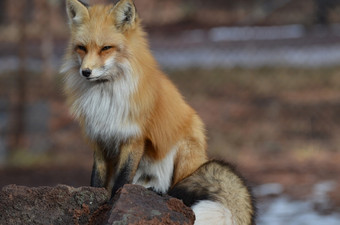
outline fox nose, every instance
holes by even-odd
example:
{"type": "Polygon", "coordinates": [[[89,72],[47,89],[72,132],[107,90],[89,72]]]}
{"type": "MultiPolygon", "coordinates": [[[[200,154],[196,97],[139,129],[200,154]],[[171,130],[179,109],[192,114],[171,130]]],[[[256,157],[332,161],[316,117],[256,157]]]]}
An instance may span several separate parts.
{"type": "Polygon", "coordinates": [[[82,70],[82,75],[87,78],[91,75],[92,71],[91,70],[87,68],[87,69],[82,70]]]}

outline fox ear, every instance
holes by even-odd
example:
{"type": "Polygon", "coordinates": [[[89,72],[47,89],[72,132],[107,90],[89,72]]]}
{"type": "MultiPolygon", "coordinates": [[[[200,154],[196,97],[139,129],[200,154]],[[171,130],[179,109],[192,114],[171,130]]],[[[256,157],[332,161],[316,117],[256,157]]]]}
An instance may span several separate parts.
{"type": "Polygon", "coordinates": [[[87,4],[82,2],[78,0],[66,0],[66,9],[70,25],[76,24],[81,24],[84,20],[84,19],[89,17],[89,13],[87,8],[88,6],[87,4]]]}
{"type": "Polygon", "coordinates": [[[113,15],[115,18],[115,22],[117,29],[123,32],[131,28],[135,25],[137,15],[135,6],[132,0],[121,0],[114,6],[113,11],[113,15]]]}

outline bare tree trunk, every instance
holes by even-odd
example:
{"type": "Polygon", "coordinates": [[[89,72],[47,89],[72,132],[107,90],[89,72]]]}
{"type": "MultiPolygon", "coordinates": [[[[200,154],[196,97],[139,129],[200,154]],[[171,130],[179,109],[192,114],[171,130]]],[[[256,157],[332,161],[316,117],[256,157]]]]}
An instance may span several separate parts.
{"type": "Polygon", "coordinates": [[[11,129],[11,135],[10,146],[12,152],[18,149],[23,148],[24,144],[25,124],[26,93],[26,66],[27,52],[26,48],[27,44],[26,27],[26,17],[25,19],[27,3],[26,0],[18,0],[17,3],[17,9],[21,12],[17,22],[19,29],[20,35],[17,47],[18,47],[19,67],[16,76],[15,91],[15,97],[14,104],[12,108],[11,129]]]}
{"type": "Polygon", "coordinates": [[[315,0],[316,2],[316,23],[318,24],[325,25],[329,25],[329,12],[335,4],[337,2],[334,0],[315,0]]]}
{"type": "Polygon", "coordinates": [[[43,62],[42,65],[42,80],[44,89],[44,93],[48,94],[48,90],[50,90],[52,82],[53,76],[53,67],[52,65],[54,45],[53,40],[53,30],[51,20],[52,22],[54,13],[52,9],[53,5],[52,6],[53,2],[49,1],[43,0],[41,5],[42,13],[42,17],[44,18],[41,18],[42,24],[41,28],[42,32],[41,41],[41,53],[43,62]]]}
{"type": "Polygon", "coordinates": [[[0,24],[4,23],[5,19],[5,11],[6,1],[4,0],[0,0],[0,24]]]}

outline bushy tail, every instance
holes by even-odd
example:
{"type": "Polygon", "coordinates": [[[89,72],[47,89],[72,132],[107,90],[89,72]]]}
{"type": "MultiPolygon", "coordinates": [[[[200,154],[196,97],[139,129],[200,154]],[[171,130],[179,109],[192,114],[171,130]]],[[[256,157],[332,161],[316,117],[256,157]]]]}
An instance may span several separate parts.
{"type": "Polygon", "coordinates": [[[226,163],[221,161],[212,160],[204,164],[192,174],[175,185],[169,192],[170,195],[177,198],[182,199],[185,204],[193,209],[196,217],[195,225],[204,225],[208,224],[221,225],[254,225],[255,210],[253,197],[243,178],[235,171],[233,167],[226,163]]]}

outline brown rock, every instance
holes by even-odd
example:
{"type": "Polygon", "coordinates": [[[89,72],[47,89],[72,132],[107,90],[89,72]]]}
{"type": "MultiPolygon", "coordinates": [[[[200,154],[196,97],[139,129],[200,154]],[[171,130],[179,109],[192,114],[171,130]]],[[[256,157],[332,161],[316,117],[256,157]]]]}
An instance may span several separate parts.
{"type": "Polygon", "coordinates": [[[75,188],[63,185],[59,185],[55,187],[41,187],[33,188],[22,186],[10,185],[3,188],[0,192],[0,225],[40,224],[63,225],[83,225],[87,224],[92,225],[112,224],[131,225],[151,225],[155,224],[180,225],[193,224],[195,218],[192,210],[184,205],[180,200],[166,196],[161,196],[140,186],[134,185],[125,185],[116,195],[114,199],[113,206],[106,204],[109,199],[108,193],[105,189],[88,187],[75,188]]]}
{"type": "Polygon", "coordinates": [[[40,187],[34,188],[12,185],[4,187],[0,193],[0,224],[26,224],[50,224],[57,225],[72,224],[77,225],[84,224],[88,224],[91,216],[97,209],[101,205],[108,201],[108,192],[104,189],[87,187],[75,188],[63,185],[59,185],[55,187],[40,187]]]}
{"type": "Polygon", "coordinates": [[[127,184],[117,193],[114,199],[114,202],[107,225],[115,224],[126,225],[157,225],[161,224],[174,225],[190,225],[194,223],[195,217],[191,209],[185,205],[179,200],[166,195],[162,196],[158,195],[154,192],[148,190],[141,186],[127,184]]]}

